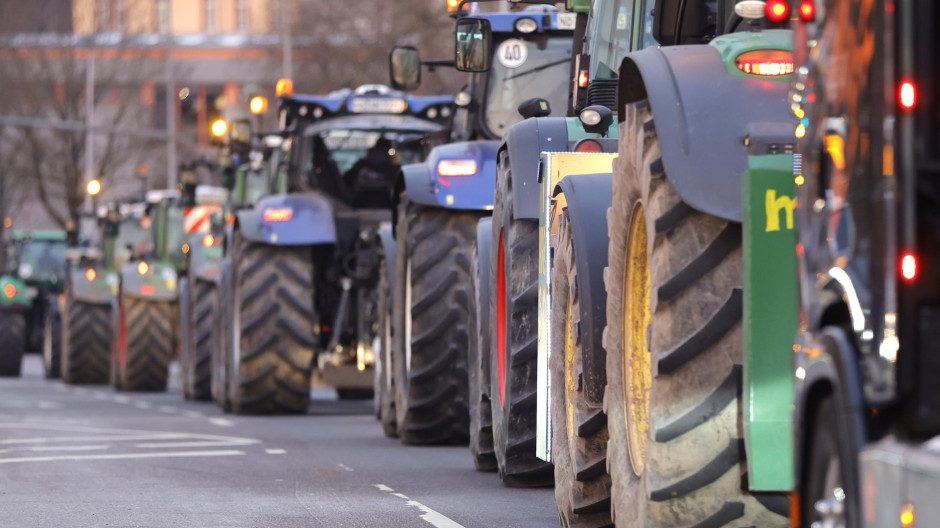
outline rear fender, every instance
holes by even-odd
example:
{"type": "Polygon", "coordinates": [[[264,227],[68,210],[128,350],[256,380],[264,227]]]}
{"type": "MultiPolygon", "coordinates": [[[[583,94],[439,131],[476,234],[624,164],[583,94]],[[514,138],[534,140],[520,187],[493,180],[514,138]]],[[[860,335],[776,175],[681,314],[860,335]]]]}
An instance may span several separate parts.
{"type": "Polygon", "coordinates": [[[747,170],[747,150],[745,144],[748,124],[754,121],[786,121],[792,119],[786,100],[788,85],[782,82],[764,80],[731,73],[717,47],[710,45],[693,45],[649,48],[629,54],[621,63],[618,99],[618,116],[624,116],[625,105],[648,99],[652,108],[662,152],[662,162],[668,179],[684,201],[694,208],[711,215],[735,222],[742,221],[740,176],[747,170]]]}
{"type": "Polygon", "coordinates": [[[77,269],[73,267],[69,271],[68,283],[71,290],[71,295],[74,300],[92,304],[108,304],[112,297],[117,294],[119,283],[119,275],[113,271],[96,269],[94,280],[88,280],[87,270],[92,268],[81,268],[77,269]]]}
{"type": "Polygon", "coordinates": [[[299,193],[297,194],[275,195],[262,198],[253,208],[237,211],[237,227],[242,237],[249,241],[282,246],[292,246],[335,243],[337,238],[333,207],[326,198],[316,193],[299,193]],[[272,222],[264,220],[264,212],[269,209],[290,209],[292,214],[289,220],[272,222]]]}
{"type": "Polygon", "coordinates": [[[585,396],[589,404],[599,407],[603,404],[603,397],[606,384],[606,353],[602,345],[602,335],[606,322],[606,290],[603,275],[607,264],[609,239],[606,214],[612,200],[612,174],[593,174],[569,176],[561,180],[556,189],[556,194],[563,193],[566,199],[570,225],[573,231],[575,261],[577,268],[577,288],[580,298],[580,320],[585,396]]]}
{"type": "Polygon", "coordinates": [[[175,267],[164,263],[148,261],[148,272],[142,276],[138,271],[138,262],[131,262],[120,269],[121,292],[124,296],[157,301],[175,301],[178,297],[177,271],[175,267]]]}
{"type": "Polygon", "coordinates": [[[424,162],[404,166],[402,170],[405,189],[408,193],[409,200],[422,205],[464,210],[492,210],[495,191],[498,141],[471,141],[452,143],[435,147],[424,162]],[[477,172],[470,176],[443,177],[438,174],[437,167],[442,160],[473,159],[477,164],[477,172]]]}
{"type": "Polygon", "coordinates": [[[537,219],[539,214],[539,167],[541,152],[563,152],[568,150],[568,125],[565,117],[547,117],[545,118],[530,118],[513,125],[503,138],[499,151],[506,151],[509,155],[513,204],[513,216],[517,219],[537,219]]]}

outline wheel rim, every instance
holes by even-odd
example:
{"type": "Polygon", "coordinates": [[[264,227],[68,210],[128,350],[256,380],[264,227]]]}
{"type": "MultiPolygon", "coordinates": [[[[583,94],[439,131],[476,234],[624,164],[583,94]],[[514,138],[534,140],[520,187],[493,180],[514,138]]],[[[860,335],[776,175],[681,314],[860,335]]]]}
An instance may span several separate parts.
{"type": "Polygon", "coordinates": [[[412,347],[412,262],[410,258],[406,261],[405,286],[405,298],[404,302],[405,306],[404,333],[405,369],[406,373],[411,371],[412,347]]]}
{"type": "Polygon", "coordinates": [[[575,435],[575,401],[576,383],[574,359],[575,357],[575,352],[573,336],[573,321],[571,300],[570,295],[566,307],[565,346],[565,396],[567,435],[569,439],[573,439],[575,435]]]}
{"type": "Polygon", "coordinates": [[[647,329],[651,320],[650,287],[650,275],[647,240],[647,230],[644,209],[638,204],[632,212],[626,248],[623,288],[623,344],[624,359],[622,366],[624,412],[627,426],[629,455],[633,471],[638,476],[643,473],[650,426],[650,392],[652,380],[651,357],[649,350],[647,329]]]}
{"type": "Polygon", "coordinates": [[[507,312],[506,307],[505,262],[504,237],[501,229],[499,239],[497,261],[497,298],[496,331],[497,373],[499,399],[501,408],[505,407],[506,375],[506,320],[507,312]]]}

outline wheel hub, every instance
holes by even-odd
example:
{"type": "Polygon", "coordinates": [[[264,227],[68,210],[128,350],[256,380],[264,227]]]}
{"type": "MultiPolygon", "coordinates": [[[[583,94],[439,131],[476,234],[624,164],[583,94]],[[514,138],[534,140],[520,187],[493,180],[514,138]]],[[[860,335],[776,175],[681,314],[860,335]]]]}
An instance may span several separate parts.
{"type": "Polygon", "coordinates": [[[650,285],[650,275],[647,240],[647,230],[644,211],[642,205],[637,205],[632,212],[627,241],[623,282],[623,325],[622,348],[624,356],[622,367],[624,413],[627,426],[629,454],[633,471],[638,476],[643,473],[650,426],[650,395],[652,380],[651,360],[647,331],[651,320],[650,285]]]}

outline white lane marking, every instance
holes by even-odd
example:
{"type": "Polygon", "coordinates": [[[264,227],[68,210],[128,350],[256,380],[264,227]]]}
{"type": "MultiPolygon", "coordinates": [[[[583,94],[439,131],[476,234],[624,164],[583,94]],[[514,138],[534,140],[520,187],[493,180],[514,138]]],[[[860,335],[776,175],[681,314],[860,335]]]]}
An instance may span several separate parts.
{"type": "Polygon", "coordinates": [[[349,467],[342,463],[339,463],[338,466],[342,469],[349,472],[353,472],[354,470],[350,467],[349,467]]]}
{"type": "Polygon", "coordinates": [[[27,448],[21,448],[36,452],[53,451],[82,451],[105,450],[109,448],[109,445],[91,445],[87,446],[39,446],[27,448]]]}
{"type": "Polygon", "coordinates": [[[420,518],[426,522],[437,528],[464,528],[463,526],[449,518],[415,500],[411,499],[405,495],[396,492],[391,488],[383,484],[373,485],[381,491],[389,492],[393,496],[400,498],[406,501],[405,505],[417,508],[421,513],[420,518]]]}
{"type": "Polygon", "coordinates": [[[134,403],[134,406],[141,409],[148,409],[154,407],[149,402],[143,401],[138,401],[134,403]]]}
{"type": "Polygon", "coordinates": [[[37,408],[45,410],[54,410],[63,408],[62,404],[56,402],[40,401],[37,404],[37,408]]]}
{"type": "Polygon", "coordinates": [[[157,409],[161,412],[168,413],[175,413],[179,410],[178,409],[174,407],[163,405],[165,406],[161,406],[157,409]]]}
{"type": "Polygon", "coordinates": [[[57,442],[75,442],[98,441],[118,441],[141,440],[174,439],[178,439],[185,438],[187,435],[174,433],[170,434],[159,434],[139,435],[110,435],[76,436],[45,437],[23,438],[13,438],[0,440],[0,444],[31,444],[57,442]]]}
{"type": "Polygon", "coordinates": [[[68,390],[64,385],[55,385],[53,388],[54,391],[60,392],[64,392],[68,390]]]}
{"type": "Polygon", "coordinates": [[[192,418],[202,418],[206,415],[198,411],[194,411],[190,410],[184,412],[185,415],[192,418]]]}
{"type": "Polygon", "coordinates": [[[265,453],[275,455],[285,454],[287,450],[281,449],[265,449],[265,453]]]}
{"type": "Polygon", "coordinates": [[[35,462],[72,461],[93,460],[141,459],[152,458],[174,458],[197,457],[211,457],[244,455],[244,451],[232,450],[222,450],[220,451],[194,451],[151,453],[104,454],[100,455],[68,455],[40,457],[0,458],[0,464],[12,463],[35,462]]]}
{"type": "Polygon", "coordinates": [[[258,444],[261,440],[241,437],[188,433],[152,431],[133,429],[117,429],[47,423],[34,423],[0,422],[0,430],[17,429],[59,431],[74,433],[86,433],[82,436],[59,436],[32,438],[14,438],[0,439],[0,445],[9,444],[43,444],[57,442],[111,441],[146,441],[153,442],[167,440],[194,441],[204,441],[217,442],[223,445],[245,445],[258,444]]]}
{"type": "Polygon", "coordinates": [[[242,442],[222,441],[213,441],[169,442],[154,442],[133,444],[137,448],[185,448],[208,447],[227,447],[239,445],[250,445],[256,443],[255,441],[246,441],[242,442]]]}
{"type": "Polygon", "coordinates": [[[231,427],[236,424],[230,420],[223,418],[211,418],[207,421],[212,424],[217,426],[224,427],[231,427]]]}
{"type": "Polygon", "coordinates": [[[131,400],[128,396],[122,395],[114,395],[112,399],[117,403],[126,404],[131,402],[131,400]]]}
{"type": "Polygon", "coordinates": [[[92,394],[95,399],[102,400],[108,399],[109,395],[105,393],[96,391],[92,394]]]}

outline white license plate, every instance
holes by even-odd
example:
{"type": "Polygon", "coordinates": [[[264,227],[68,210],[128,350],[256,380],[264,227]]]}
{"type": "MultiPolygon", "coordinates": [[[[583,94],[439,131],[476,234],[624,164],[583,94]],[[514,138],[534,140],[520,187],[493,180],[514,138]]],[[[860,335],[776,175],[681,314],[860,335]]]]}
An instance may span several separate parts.
{"type": "Polygon", "coordinates": [[[557,28],[560,30],[574,30],[576,25],[576,13],[559,13],[557,16],[557,28]]]}

